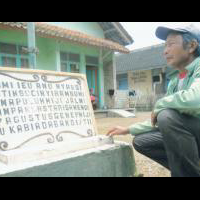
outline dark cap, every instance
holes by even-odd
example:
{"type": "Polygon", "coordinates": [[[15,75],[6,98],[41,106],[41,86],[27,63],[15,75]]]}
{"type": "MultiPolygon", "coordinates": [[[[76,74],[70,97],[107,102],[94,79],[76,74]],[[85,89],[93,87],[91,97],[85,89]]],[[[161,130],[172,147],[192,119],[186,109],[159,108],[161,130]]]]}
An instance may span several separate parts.
{"type": "Polygon", "coordinates": [[[159,39],[166,40],[169,33],[172,32],[185,33],[189,33],[195,37],[200,44],[200,30],[193,25],[192,24],[188,26],[184,26],[177,28],[171,28],[159,26],[156,30],[156,35],[159,39]]]}

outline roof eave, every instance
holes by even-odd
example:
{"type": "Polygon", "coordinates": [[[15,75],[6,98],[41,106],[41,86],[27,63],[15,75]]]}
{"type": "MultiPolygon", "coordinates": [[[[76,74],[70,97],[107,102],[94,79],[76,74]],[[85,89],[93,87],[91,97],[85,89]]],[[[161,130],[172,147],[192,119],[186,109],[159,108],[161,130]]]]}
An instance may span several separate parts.
{"type": "MultiPolygon", "coordinates": [[[[96,38],[80,32],[76,31],[72,31],[65,28],[60,28],[61,32],[61,35],[57,29],[57,26],[49,25],[46,23],[36,22],[36,34],[37,34],[42,37],[55,38],[57,38],[62,40],[69,41],[84,45],[99,47],[99,48],[106,49],[116,52],[127,53],[131,53],[128,49],[121,45],[112,41],[104,39],[96,38]],[[69,33],[68,34],[65,32],[69,31],[69,33]],[[64,32],[62,35],[62,31],[64,32]]],[[[27,27],[27,26],[26,22],[0,22],[0,27],[2,27],[6,29],[12,29],[26,31],[27,27]]]]}
{"type": "Polygon", "coordinates": [[[132,38],[119,22],[96,22],[100,25],[104,32],[105,37],[110,40],[114,41],[124,46],[126,46],[132,44],[134,42],[132,38]]]}
{"type": "Polygon", "coordinates": [[[126,45],[131,45],[134,41],[132,38],[120,23],[121,22],[112,22],[114,26],[115,26],[118,31],[119,29],[120,35],[121,33],[126,42],[126,45]]]}

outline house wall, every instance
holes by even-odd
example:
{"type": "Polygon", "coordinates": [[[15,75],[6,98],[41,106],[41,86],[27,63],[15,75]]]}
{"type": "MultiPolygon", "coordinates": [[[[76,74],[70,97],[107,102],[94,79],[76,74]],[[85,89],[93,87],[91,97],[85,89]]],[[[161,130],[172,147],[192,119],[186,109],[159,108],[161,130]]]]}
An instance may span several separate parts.
{"type": "Polygon", "coordinates": [[[115,102],[114,107],[118,109],[123,109],[128,108],[130,107],[129,102],[129,90],[117,90],[115,96],[115,102]]]}
{"type": "Polygon", "coordinates": [[[142,70],[140,71],[129,71],[128,74],[128,78],[129,90],[135,90],[137,95],[147,95],[152,93],[152,77],[151,70],[142,70]]]}
{"type": "MultiPolygon", "coordinates": [[[[157,94],[158,90],[159,89],[164,86],[164,82],[158,83],[153,83],[153,77],[154,75],[158,75],[162,72],[161,68],[156,70],[148,70],[132,71],[128,71],[128,90],[117,90],[116,94],[115,107],[118,108],[134,108],[136,104],[136,106],[137,110],[150,111],[155,103],[157,99],[158,99],[164,95],[162,94],[157,94]],[[133,92],[135,96],[130,96],[128,92],[133,92]]],[[[165,81],[165,79],[161,79],[161,81],[165,81]]]]}
{"type": "Polygon", "coordinates": [[[167,75],[163,73],[165,72],[165,70],[161,68],[157,68],[159,69],[151,70],[129,71],[128,72],[128,90],[117,90],[116,94],[115,103],[115,107],[118,108],[131,108],[135,107],[135,104],[138,110],[151,110],[156,101],[160,98],[165,94],[164,88],[166,80],[165,76],[167,75]],[[164,76],[160,77],[160,82],[153,83],[153,76],[161,76],[161,74],[164,76]],[[134,92],[134,96],[130,96],[129,94],[130,92],[134,92]]]}
{"type": "Polygon", "coordinates": [[[50,24],[59,26],[72,30],[79,31],[83,33],[84,33],[97,37],[101,38],[105,38],[104,35],[104,33],[102,29],[98,23],[94,22],[83,22],[85,23],[81,22],[47,22],[50,24]]]}
{"type": "MultiPolygon", "coordinates": [[[[57,39],[40,37],[36,34],[36,45],[39,50],[39,54],[37,54],[37,64],[36,69],[51,70],[56,71],[60,71],[60,51],[63,51],[73,53],[79,53],[81,58],[80,63],[80,72],[86,74],[86,65],[85,56],[94,56],[100,58],[101,54],[100,48],[91,46],[81,45],[74,43],[66,41],[62,41],[57,39]]],[[[27,34],[24,32],[16,30],[6,30],[0,29],[0,42],[8,43],[17,45],[21,45],[28,46],[27,41],[27,34]]],[[[100,100],[99,103],[101,108],[105,105],[104,95],[108,95],[104,91],[104,74],[109,73],[109,77],[113,79],[112,70],[112,65],[107,65],[104,67],[104,63],[99,59],[99,63],[97,67],[98,69],[98,83],[100,100]],[[111,69],[107,68],[111,67],[111,69]]],[[[102,36],[102,29],[100,32],[97,24],[92,26],[88,21],[84,27],[83,24],[81,30],[85,27],[91,27],[87,31],[91,29],[92,31],[92,27],[95,26],[94,31],[95,35],[98,35],[97,32],[99,31],[99,37],[102,36]]],[[[112,61],[112,56],[108,56],[105,60],[106,64],[108,60],[112,61]]],[[[103,52],[107,54],[107,51],[103,52]]],[[[109,86],[112,87],[112,84],[109,86]]]]}
{"type": "MultiPolygon", "coordinates": [[[[83,46],[69,42],[65,42],[61,41],[55,39],[43,38],[36,36],[36,45],[39,50],[39,54],[37,56],[37,69],[52,70],[56,71],[57,69],[57,61],[56,52],[59,51],[63,51],[82,54],[87,55],[99,57],[99,49],[97,48],[87,46],[83,46]]],[[[4,30],[0,30],[0,42],[2,42],[21,45],[28,45],[27,42],[27,35],[24,33],[19,31],[15,31],[9,30],[10,31],[4,30]]]]}
{"type": "Polygon", "coordinates": [[[129,90],[134,91],[136,92],[136,96],[130,96],[129,99],[129,105],[130,107],[134,107],[136,102],[137,109],[147,110],[151,110],[152,104],[152,96],[153,92],[152,83],[152,74],[151,70],[142,70],[140,71],[130,71],[128,72],[128,76],[129,90]]]}

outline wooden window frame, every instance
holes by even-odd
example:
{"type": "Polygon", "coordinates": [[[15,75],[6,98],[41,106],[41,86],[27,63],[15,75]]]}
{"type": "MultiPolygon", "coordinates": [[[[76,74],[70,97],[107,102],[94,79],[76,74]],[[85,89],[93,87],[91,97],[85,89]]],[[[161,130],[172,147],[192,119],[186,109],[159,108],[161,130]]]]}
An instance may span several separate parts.
{"type": "MultiPolygon", "coordinates": [[[[29,62],[28,70],[30,67],[30,62],[29,55],[21,54],[19,52],[19,47],[24,46],[24,45],[13,44],[11,45],[15,45],[17,50],[17,54],[11,54],[5,53],[1,53],[1,44],[0,47],[0,67],[6,67],[8,66],[3,66],[3,62],[2,57],[6,57],[15,58],[16,60],[16,66],[12,66],[15,68],[22,68],[22,69],[26,67],[22,67],[21,63],[21,59],[28,59],[28,64],[29,62]]],[[[3,43],[5,42],[0,42],[0,44],[3,43]]],[[[9,43],[4,43],[7,44],[11,44],[9,43]]],[[[10,67],[12,67],[11,65],[10,67]]]]}
{"type": "Polygon", "coordinates": [[[71,66],[69,65],[74,64],[75,64],[79,66],[79,72],[73,72],[76,73],[80,73],[80,62],[77,62],[68,60],[69,58],[69,54],[76,54],[80,56],[80,54],[71,52],[60,51],[60,55],[62,54],[61,53],[68,55],[67,56],[67,60],[62,60],[61,57],[62,56],[60,56],[61,70],[63,73],[62,68],[62,64],[66,64],[67,66],[67,72],[71,72],[71,66]]]}

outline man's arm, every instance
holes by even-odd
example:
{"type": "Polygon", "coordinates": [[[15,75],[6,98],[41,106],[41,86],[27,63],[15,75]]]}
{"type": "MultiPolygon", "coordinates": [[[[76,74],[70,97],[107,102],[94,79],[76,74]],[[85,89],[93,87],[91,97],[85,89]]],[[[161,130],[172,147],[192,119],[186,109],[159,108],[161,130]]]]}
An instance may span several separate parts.
{"type": "Polygon", "coordinates": [[[118,126],[116,127],[115,127],[108,131],[109,132],[105,135],[109,136],[120,135],[124,135],[129,134],[129,129],[124,127],[118,126]]]}
{"type": "Polygon", "coordinates": [[[158,129],[157,128],[152,126],[151,123],[151,121],[144,121],[146,122],[137,123],[132,125],[128,127],[123,127],[119,126],[115,127],[108,131],[107,136],[124,135],[128,134],[135,135],[147,132],[154,130],[158,129]]]}
{"type": "Polygon", "coordinates": [[[196,77],[191,87],[187,90],[183,90],[175,93],[171,95],[165,97],[157,101],[156,105],[155,103],[155,107],[154,111],[156,115],[157,114],[161,111],[168,108],[175,109],[183,113],[195,115],[199,115],[200,113],[200,77],[198,77],[197,79],[196,77]]]}
{"type": "Polygon", "coordinates": [[[129,129],[130,134],[135,135],[137,135],[143,133],[148,132],[159,129],[157,127],[152,125],[152,121],[150,120],[148,120],[146,121],[134,124],[128,127],[129,129]]]}

